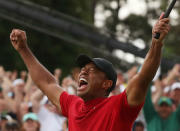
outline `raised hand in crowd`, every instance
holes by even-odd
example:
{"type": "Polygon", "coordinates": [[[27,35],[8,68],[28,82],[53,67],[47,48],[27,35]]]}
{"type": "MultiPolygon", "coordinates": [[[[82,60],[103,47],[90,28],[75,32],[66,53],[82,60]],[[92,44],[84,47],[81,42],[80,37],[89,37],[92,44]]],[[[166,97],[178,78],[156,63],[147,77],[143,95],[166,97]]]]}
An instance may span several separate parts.
{"type": "Polygon", "coordinates": [[[60,80],[62,74],[62,70],[60,68],[56,68],[54,71],[54,75],[59,84],[60,84],[59,80],[60,80]]]}
{"type": "Polygon", "coordinates": [[[173,70],[170,70],[167,76],[163,81],[163,83],[167,86],[173,85],[172,84],[172,83],[179,79],[180,81],[180,64],[175,64],[172,69],[173,70]]]}

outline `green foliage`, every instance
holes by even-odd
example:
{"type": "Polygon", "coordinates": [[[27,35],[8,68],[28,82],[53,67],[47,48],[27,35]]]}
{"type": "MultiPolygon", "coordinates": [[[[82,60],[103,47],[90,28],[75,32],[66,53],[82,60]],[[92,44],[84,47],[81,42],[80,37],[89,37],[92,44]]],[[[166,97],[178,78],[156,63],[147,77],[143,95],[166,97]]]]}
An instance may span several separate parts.
{"type": "Polygon", "coordinates": [[[34,2],[34,3],[42,5],[50,8],[51,9],[59,11],[71,16],[78,18],[80,18],[80,19],[89,23],[92,23],[93,21],[92,3],[91,1],[81,0],[28,0],[33,2],[34,2]]]}
{"type": "MultiPolygon", "coordinates": [[[[157,20],[161,12],[165,10],[169,2],[168,1],[160,0],[161,4],[159,9],[151,8],[148,7],[148,3],[156,0],[146,0],[148,9],[146,15],[142,16],[143,15],[130,14],[127,18],[122,20],[117,16],[121,8],[128,0],[28,0],[34,3],[49,7],[50,9],[59,11],[63,13],[77,18],[88,23],[93,24],[95,6],[98,4],[102,4],[105,10],[108,10],[112,12],[110,17],[106,18],[105,25],[102,29],[107,29],[110,31],[105,33],[112,37],[124,37],[123,35],[127,30],[129,33],[127,38],[126,36],[126,41],[133,40],[140,38],[147,44],[147,48],[151,40],[151,32],[152,26],[150,23],[151,20],[157,20]],[[115,1],[119,3],[118,7],[114,10],[110,5],[111,1],[115,1]],[[121,30],[116,27],[119,25],[123,26],[121,30]]],[[[34,53],[38,58],[46,67],[52,71],[57,67],[61,67],[66,75],[71,71],[69,69],[73,67],[75,58],[77,55],[83,52],[93,54],[90,50],[78,46],[74,46],[70,43],[57,39],[16,24],[2,19],[0,19],[0,36],[1,46],[0,50],[1,54],[0,59],[0,63],[7,69],[25,69],[25,65],[16,51],[12,47],[9,40],[9,34],[13,28],[19,28],[27,31],[28,41],[30,47],[34,53]]],[[[175,55],[180,55],[180,37],[177,36],[180,32],[180,24],[179,22],[175,25],[173,25],[171,31],[168,36],[165,42],[164,55],[167,57],[171,57],[175,55]]],[[[180,14],[180,9],[178,3],[175,10],[180,14]]],[[[85,40],[82,38],[77,38],[81,41],[85,40]]],[[[178,17],[176,21],[180,21],[180,17],[178,17]]]]}
{"type": "MultiPolygon", "coordinates": [[[[28,44],[32,51],[37,57],[44,66],[48,68],[52,73],[54,69],[58,67],[62,68],[63,71],[63,75],[66,75],[70,73],[72,68],[75,66],[75,60],[77,56],[81,53],[86,53],[90,52],[89,50],[81,47],[72,45],[72,43],[69,43],[65,41],[57,39],[53,37],[35,31],[17,24],[1,19],[0,20],[0,36],[1,46],[0,50],[1,54],[0,61],[0,65],[4,66],[6,70],[11,70],[16,69],[21,70],[26,68],[22,60],[19,55],[13,48],[10,43],[9,36],[10,33],[13,28],[18,28],[26,31],[28,40],[28,44]]],[[[57,10],[69,15],[74,16],[82,20],[92,23],[93,17],[91,16],[93,16],[91,12],[91,7],[89,6],[90,2],[86,2],[83,0],[78,1],[70,0],[72,1],[60,0],[62,1],[56,0],[29,0],[31,1],[37,4],[38,4],[49,7],[54,10],[57,10]],[[85,10],[87,11],[82,11],[85,10]]]]}
{"type": "MultiPolygon", "coordinates": [[[[102,4],[104,8],[104,12],[108,10],[112,12],[112,15],[107,18],[106,18],[105,22],[106,24],[104,28],[109,30],[105,32],[113,37],[123,37],[128,42],[129,40],[132,41],[137,39],[138,38],[142,39],[146,45],[146,48],[148,48],[149,44],[151,42],[152,34],[151,36],[152,28],[152,21],[157,21],[162,12],[164,12],[167,8],[171,0],[166,0],[168,1],[162,0],[158,1],[154,0],[145,0],[147,8],[147,13],[144,15],[137,15],[133,13],[131,13],[128,17],[124,19],[120,19],[117,13],[119,13],[121,9],[127,2],[128,1],[122,0],[123,1],[116,0],[100,0],[98,4],[102,4]],[[118,3],[118,7],[114,10],[110,5],[112,1],[114,1],[118,3]],[[153,4],[158,4],[156,3],[160,2],[160,4],[159,8],[152,7],[152,2],[156,2],[153,4]],[[118,25],[122,26],[120,27],[122,28],[117,28],[118,25]],[[126,34],[126,37],[123,35],[126,34]],[[150,5],[151,2],[151,7],[150,5]]],[[[178,36],[180,32],[180,23],[176,21],[180,21],[180,7],[179,9],[180,3],[179,5],[177,1],[175,8],[172,10],[178,12],[178,18],[174,19],[173,19],[177,24],[175,25],[171,24],[171,30],[166,39],[164,43],[165,43],[165,47],[164,49],[166,53],[163,55],[166,57],[171,57],[176,55],[176,56],[180,55],[180,49],[179,51],[180,45],[180,37],[178,37],[178,36]]]]}
{"type": "Polygon", "coordinates": [[[146,17],[134,15],[135,14],[131,14],[131,15],[122,21],[122,25],[123,23],[125,27],[130,30],[130,34],[129,37],[130,35],[129,39],[133,40],[137,38],[139,38],[143,39],[146,43],[149,41],[150,37],[152,34],[152,28],[149,24],[146,17]]]}

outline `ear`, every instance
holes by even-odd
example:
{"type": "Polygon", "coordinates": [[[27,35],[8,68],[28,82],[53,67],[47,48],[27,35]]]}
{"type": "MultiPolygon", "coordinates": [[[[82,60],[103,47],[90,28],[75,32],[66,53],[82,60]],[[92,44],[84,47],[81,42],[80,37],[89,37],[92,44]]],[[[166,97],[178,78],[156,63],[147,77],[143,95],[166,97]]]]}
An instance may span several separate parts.
{"type": "Polygon", "coordinates": [[[113,82],[112,80],[105,80],[103,83],[103,88],[106,90],[110,88],[112,86],[113,82]]]}

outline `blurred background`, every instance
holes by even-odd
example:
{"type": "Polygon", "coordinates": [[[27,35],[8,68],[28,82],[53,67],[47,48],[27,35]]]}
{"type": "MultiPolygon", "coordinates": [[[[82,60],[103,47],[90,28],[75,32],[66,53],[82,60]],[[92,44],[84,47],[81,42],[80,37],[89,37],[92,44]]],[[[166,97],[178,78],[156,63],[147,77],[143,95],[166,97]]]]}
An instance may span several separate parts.
{"type": "MultiPolygon", "coordinates": [[[[68,121],[38,88],[32,80],[22,60],[19,55],[13,48],[10,43],[9,36],[13,28],[18,28],[26,31],[27,34],[28,44],[32,51],[39,60],[55,77],[61,87],[70,94],[76,95],[78,77],[80,69],[76,67],[75,61],[78,55],[82,54],[86,54],[92,57],[103,57],[111,61],[116,67],[118,77],[115,89],[111,92],[110,96],[122,93],[125,89],[129,80],[135,76],[143,62],[146,54],[151,45],[152,31],[153,26],[163,11],[165,11],[170,2],[169,0],[76,0],[0,0],[0,54],[0,131],[68,131],[68,121]]],[[[165,44],[163,50],[163,56],[160,67],[153,81],[150,86],[145,102],[144,106],[134,124],[133,131],[180,131],[180,36],[180,3],[178,0],[170,16],[171,22],[171,30],[165,40],[165,44]]]]}
{"type": "MultiPolygon", "coordinates": [[[[21,70],[26,68],[23,62],[19,57],[18,53],[12,48],[9,39],[9,34],[13,28],[19,28],[26,31],[30,48],[38,58],[49,70],[53,71],[54,68],[59,67],[63,69],[63,73],[67,74],[71,71],[69,69],[74,66],[74,59],[81,53],[86,53],[93,57],[104,57],[111,60],[117,67],[124,71],[125,71],[134,65],[143,64],[143,59],[149,48],[151,41],[151,33],[152,27],[163,11],[165,11],[170,1],[158,0],[160,1],[150,0],[89,0],[91,1],[80,0],[76,1],[72,0],[0,0],[0,36],[1,46],[0,50],[1,54],[0,59],[0,64],[4,66],[8,70],[16,69],[21,70]]],[[[179,55],[180,37],[177,36],[180,31],[180,20],[179,13],[180,15],[179,1],[170,16],[172,29],[171,31],[166,39],[163,53],[162,70],[165,71],[172,68],[173,64],[180,61],[179,55]]]]}

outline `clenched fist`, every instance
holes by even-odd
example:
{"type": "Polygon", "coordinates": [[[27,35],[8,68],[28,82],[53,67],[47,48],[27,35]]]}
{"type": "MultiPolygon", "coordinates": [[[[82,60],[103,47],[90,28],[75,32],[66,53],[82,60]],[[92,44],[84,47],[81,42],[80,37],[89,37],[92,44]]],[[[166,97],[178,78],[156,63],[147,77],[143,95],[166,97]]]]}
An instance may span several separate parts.
{"type": "Polygon", "coordinates": [[[13,46],[17,51],[21,51],[22,50],[25,48],[27,48],[27,40],[25,31],[24,31],[17,29],[13,29],[10,35],[10,39],[13,46]]]}
{"type": "Polygon", "coordinates": [[[169,20],[169,18],[163,18],[164,14],[165,13],[162,13],[159,19],[153,28],[152,33],[154,37],[156,34],[156,33],[160,33],[160,38],[158,40],[154,38],[156,40],[160,42],[162,42],[165,37],[168,33],[170,29],[169,20]]]}

